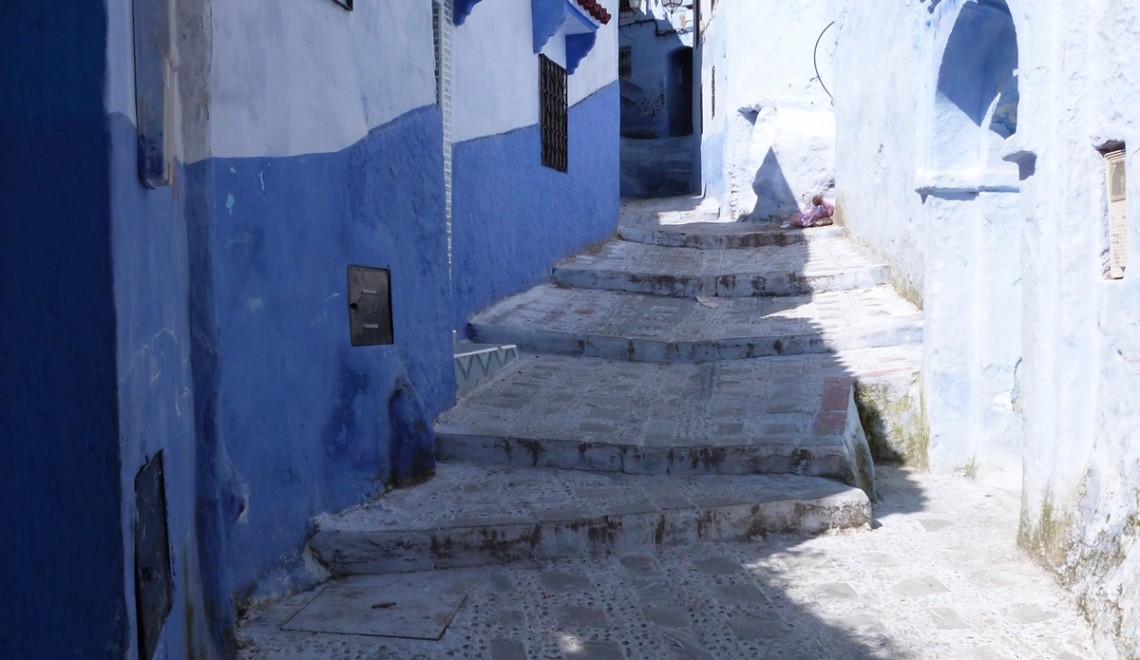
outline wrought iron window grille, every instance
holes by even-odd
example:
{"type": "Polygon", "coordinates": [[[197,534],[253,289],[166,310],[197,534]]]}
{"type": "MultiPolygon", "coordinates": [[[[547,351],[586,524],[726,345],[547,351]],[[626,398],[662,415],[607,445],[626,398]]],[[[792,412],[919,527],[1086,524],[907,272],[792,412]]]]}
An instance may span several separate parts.
{"type": "Polygon", "coordinates": [[[564,172],[568,171],[568,121],[567,70],[540,53],[539,57],[540,75],[540,117],[542,165],[564,172]]]}

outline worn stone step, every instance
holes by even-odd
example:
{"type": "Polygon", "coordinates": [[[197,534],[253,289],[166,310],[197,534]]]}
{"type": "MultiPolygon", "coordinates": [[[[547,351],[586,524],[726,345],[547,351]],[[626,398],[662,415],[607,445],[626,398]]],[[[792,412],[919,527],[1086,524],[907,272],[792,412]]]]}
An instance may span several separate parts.
{"type": "Polygon", "coordinates": [[[699,221],[681,224],[624,223],[618,226],[619,237],[627,241],[669,247],[683,247],[697,249],[740,249],[770,246],[783,246],[814,242],[818,240],[835,239],[843,237],[843,230],[835,225],[802,229],[782,229],[773,225],[748,222],[716,222],[699,221]]]}
{"type": "Polygon", "coordinates": [[[825,292],[804,296],[757,297],[702,300],[653,296],[630,293],[542,285],[501,301],[472,318],[469,329],[474,339],[485,342],[515,344],[522,350],[648,362],[698,362],[792,354],[816,353],[921,342],[922,333],[921,313],[886,286],[838,292],[825,292]]]}
{"type": "Polygon", "coordinates": [[[846,239],[833,238],[782,246],[768,246],[750,250],[718,250],[666,247],[626,241],[613,241],[594,251],[574,256],[555,267],[552,277],[556,283],[569,287],[592,288],[675,297],[732,297],[794,295],[872,287],[888,282],[889,267],[846,239]]]}
{"type": "Polygon", "coordinates": [[[720,213],[719,204],[716,200],[699,196],[685,195],[674,197],[634,199],[622,199],[620,206],[620,224],[624,226],[657,225],[670,225],[697,222],[718,222],[720,213]]]}
{"type": "Polygon", "coordinates": [[[773,533],[816,533],[832,529],[865,527],[870,521],[870,501],[862,491],[831,480],[786,475],[692,476],[664,479],[616,473],[593,473],[544,469],[501,469],[441,463],[434,478],[413,488],[391,491],[366,505],[316,519],[316,531],[309,544],[312,556],[336,575],[389,573],[637,551],[711,541],[742,541],[773,533]]]}
{"type": "Polygon", "coordinates": [[[827,477],[858,485],[873,493],[873,464],[853,400],[851,377],[833,360],[749,360],[702,363],[652,364],[553,355],[521,356],[509,370],[479,386],[436,419],[437,455],[442,460],[481,464],[649,474],[732,474],[781,473],[827,477]]]}

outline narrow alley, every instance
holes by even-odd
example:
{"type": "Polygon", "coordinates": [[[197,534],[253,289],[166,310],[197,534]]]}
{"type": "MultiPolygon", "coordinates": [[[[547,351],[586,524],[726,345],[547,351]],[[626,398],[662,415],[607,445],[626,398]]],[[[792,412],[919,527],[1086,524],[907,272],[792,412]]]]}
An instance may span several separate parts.
{"type": "MultiPolygon", "coordinates": [[[[1017,495],[954,476],[931,475],[880,463],[874,467],[855,404],[854,387],[887,392],[881,408],[896,415],[879,433],[905,433],[921,412],[907,409],[908,385],[916,376],[921,348],[921,315],[887,287],[888,269],[848,241],[837,226],[785,231],[751,223],[718,224],[690,198],[625,203],[619,239],[562,262],[551,282],[503,301],[473,318],[473,333],[484,344],[516,347],[519,357],[467,391],[437,422],[439,464],[434,478],[319,521],[308,553],[337,578],[314,591],[252,609],[242,625],[242,654],[249,658],[775,658],[1089,658],[1090,635],[1071,598],[1015,549],[1017,495]]],[[[878,438],[879,450],[902,438],[878,438]]]]}
{"type": "Polygon", "coordinates": [[[102,0],[91,2],[0,1],[0,367],[0,517],[5,533],[0,659],[219,660],[698,658],[1140,660],[1140,280],[1130,267],[1139,248],[1140,0],[102,0]]]}

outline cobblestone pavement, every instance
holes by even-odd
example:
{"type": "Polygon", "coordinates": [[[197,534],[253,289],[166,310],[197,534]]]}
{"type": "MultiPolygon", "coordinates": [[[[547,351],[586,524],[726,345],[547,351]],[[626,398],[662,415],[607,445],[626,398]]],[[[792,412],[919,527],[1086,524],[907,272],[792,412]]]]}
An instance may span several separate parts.
{"type": "Polygon", "coordinates": [[[872,658],[1097,659],[1088,628],[1069,594],[1014,546],[1020,498],[1014,493],[988,488],[964,478],[881,467],[874,528],[809,538],[771,537],[750,542],[662,548],[659,552],[398,575],[357,577],[328,583],[321,594],[310,592],[256,608],[247,614],[240,634],[243,658],[424,658],[488,658],[493,660],[584,658],[872,658]],[[371,622],[380,630],[389,611],[403,634],[443,635],[433,640],[304,631],[340,626],[342,631],[371,622]],[[412,610],[399,612],[405,600],[412,610]]]}

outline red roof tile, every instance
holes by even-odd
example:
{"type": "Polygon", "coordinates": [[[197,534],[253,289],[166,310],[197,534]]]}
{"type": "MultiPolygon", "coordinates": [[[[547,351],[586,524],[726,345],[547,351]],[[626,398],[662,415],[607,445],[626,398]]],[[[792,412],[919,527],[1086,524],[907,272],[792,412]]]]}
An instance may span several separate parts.
{"type": "Polygon", "coordinates": [[[610,13],[596,0],[576,0],[577,4],[591,16],[603,25],[608,23],[612,17],[610,13]]]}

